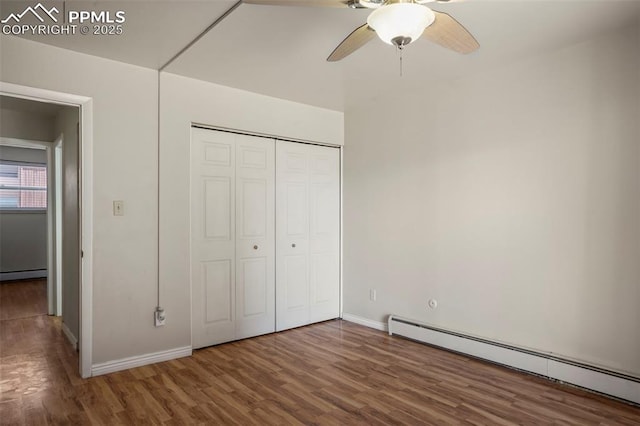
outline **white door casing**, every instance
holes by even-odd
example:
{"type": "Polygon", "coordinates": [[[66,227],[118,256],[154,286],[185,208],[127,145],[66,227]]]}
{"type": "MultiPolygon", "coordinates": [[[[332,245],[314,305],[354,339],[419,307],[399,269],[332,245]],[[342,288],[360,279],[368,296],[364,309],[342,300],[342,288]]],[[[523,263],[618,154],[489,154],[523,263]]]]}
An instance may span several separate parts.
{"type": "Polygon", "coordinates": [[[274,140],[223,132],[193,128],[191,154],[191,228],[192,264],[191,269],[192,291],[192,346],[197,348],[274,331],[275,314],[274,301],[275,286],[274,267],[275,262],[274,243],[274,140]]]}
{"type": "Polygon", "coordinates": [[[276,330],[279,331],[311,323],[339,317],[340,259],[340,156],[339,149],[328,147],[276,141],[276,283],[276,330]]]}

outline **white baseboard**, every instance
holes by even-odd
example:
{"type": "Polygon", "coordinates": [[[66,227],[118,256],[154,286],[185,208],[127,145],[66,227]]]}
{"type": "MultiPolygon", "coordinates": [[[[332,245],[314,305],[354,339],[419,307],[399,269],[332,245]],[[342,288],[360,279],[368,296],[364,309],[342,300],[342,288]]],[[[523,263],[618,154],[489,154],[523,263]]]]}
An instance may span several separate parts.
{"type": "Polygon", "coordinates": [[[46,268],[41,270],[24,271],[12,272],[4,272],[0,273],[0,281],[21,280],[25,279],[29,279],[46,278],[47,276],[47,272],[46,268]]]}
{"type": "Polygon", "coordinates": [[[61,327],[64,334],[72,345],[75,351],[78,347],[78,341],[77,339],[70,330],[64,322],[63,322],[61,327]]]}
{"type": "MultiPolygon", "coordinates": [[[[395,334],[414,340],[478,358],[483,359],[520,370],[581,387],[638,404],[640,404],[640,378],[584,363],[578,362],[547,353],[530,350],[438,328],[412,320],[392,315],[389,319],[389,334],[395,334]]],[[[368,319],[358,323],[365,325],[368,319]]]]}
{"type": "Polygon", "coordinates": [[[192,355],[192,346],[186,346],[173,349],[137,356],[92,365],[92,376],[97,376],[151,364],[175,359],[192,355]]]}
{"type": "Polygon", "coordinates": [[[388,327],[387,323],[372,320],[347,313],[343,313],[342,318],[343,320],[351,322],[371,328],[386,332],[388,331],[388,327]]]}

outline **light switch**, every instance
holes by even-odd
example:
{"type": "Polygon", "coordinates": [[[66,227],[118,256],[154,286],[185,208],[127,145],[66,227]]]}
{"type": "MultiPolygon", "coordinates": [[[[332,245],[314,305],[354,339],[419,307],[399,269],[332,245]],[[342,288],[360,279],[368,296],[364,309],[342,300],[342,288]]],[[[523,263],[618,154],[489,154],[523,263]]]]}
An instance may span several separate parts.
{"type": "Polygon", "coordinates": [[[113,201],[113,215],[116,216],[123,216],[124,214],[124,202],[120,200],[115,200],[117,201],[113,201]]]}

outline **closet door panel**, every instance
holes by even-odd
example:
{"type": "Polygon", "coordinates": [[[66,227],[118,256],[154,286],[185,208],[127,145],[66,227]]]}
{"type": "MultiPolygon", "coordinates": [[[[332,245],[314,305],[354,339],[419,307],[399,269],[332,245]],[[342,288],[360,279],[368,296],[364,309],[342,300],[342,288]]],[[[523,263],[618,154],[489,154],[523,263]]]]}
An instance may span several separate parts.
{"type": "Polygon", "coordinates": [[[305,145],[276,141],[276,227],[277,231],[276,242],[276,329],[279,331],[307,324],[309,320],[309,260],[308,256],[309,246],[309,157],[305,145]]]}
{"type": "Polygon", "coordinates": [[[276,141],[276,227],[277,231],[276,242],[276,327],[278,331],[332,318],[339,317],[339,214],[340,210],[339,183],[339,149],[276,141]]]}
{"type": "Polygon", "coordinates": [[[192,289],[192,344],[194,348],[203,347],[233,339],[235,324],[235,192],[234,169],[235,159],[234,140],[233,135],[192,128],[191,157],[191,265],[192,289]]]}
{"type": "MultiPolygon", "coordinates": [[[[283,230],[288,238],[302,240],[306,241],[308,237],[308,183],[299,179],[288,178],[292,180],[283,183],[279,188],[279,192],[284,198],[285,214],[284,221],[286,228],[283,230]]],[[[287,179],[286,176],[282,179],[287,179]]]]}
{"type": "Polygon", "coordinates": [[[236,135],[236,207],[237,211],[236,240],[236,311],[235,338],[239,339],[275,331],[275,151],[275,142],[270,139],[241,135],[236,135]]]}
{"type": "Polygon", "coordinates": [[[289,319],[283,322],[290,327],[306,323],[308,315],[308,267],[307,256],[303,255],[289,254],[284,257],[283,261],[282,282],[278,282],[279,289],[282,293],[282,308],[289,319]]]}
{"type": "Polygon", "coordinates": [[[316,146],[308,146],[310,169],[309,175],[310,187],[310,223],[309,252],[311,268],[310,283],[310,306],[309,314],[310,322],[317,322],[339,317],[340,289],[340,163],[339,150],[335,148],[316,146]]]}
{"type": "Polygon", "coordinates": [[[232,180],[228,177],[211,177],[201,176],[201,182],[203,186],[204,198],[203,206],[204,226],[204,238],[210,241],[230,241],[232,229],[232,219],[231,215],[233,210],[232,205],[232,180]]]}
{"type": "MultiPolygon", "coordinates": [[[[311,254],[311,278],[310,282],[311,296],[311,306],[333,303],[339,295],[336,283],[336,276],[339,276],[339,267],[333,254],[311,254]]],[[[330,318],[335,318],[335,315],[330,318]]]]}
{"type": "Polygon", "coordinates": [[[203,285],[203,296],[204,306],[205,324],[225,323],[231,322],[233,318],[232,297],[233,293],[232,272],[232,262],[228,260],[220,260],[218,261],[201,262],[201,274],[200,278],[203,285]]]}
{"type": "MultiPolygon", "coordinates": [[[[266,277],[267,273],[267,259],[264,257],[243,258],[238,261],[237,281],[243,285],[238,285],[236,294],[238,303],[238,325],[243,321],[248,321],[254,319],[260,319],[269,313],[269,308],[268,285],[266,277]]],[[[239,330],[239,335],[253,334],[252,332],[239,330]]],[[[268,327],[270,331],[273,331],[273,322],[269,321],[268,327]]]]}

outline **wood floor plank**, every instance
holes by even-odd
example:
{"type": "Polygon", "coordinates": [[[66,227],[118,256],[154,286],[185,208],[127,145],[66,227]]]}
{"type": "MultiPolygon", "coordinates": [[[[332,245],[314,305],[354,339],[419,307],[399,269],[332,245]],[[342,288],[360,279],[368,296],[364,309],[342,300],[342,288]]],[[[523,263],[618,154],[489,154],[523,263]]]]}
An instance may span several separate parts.
{"type": "Polygon", "coordinates": [[[254,415],[264,423],[262,424],[283,425],[304,425],[305,423],[296,417],[293,413],[289,411],[288,407],[283,407],[274,400],[263,400],[258,404],[256,409],[253,410],[251,414],[254,415]]]}
{"type": "Polygon", "coordinates": [[[13,297],[12,292],[21,292],[20,282],[0,289],[0,423],[10,425],[69,424],[122,425],[183,425],[187,424],[246,425],[437,425],[448,424],[473,425],[640,425],[640,408],[578,389],[396,337],[351,323],[337,320],[195,351],[194,356],[87,379],[78,376],[78,357],[62,332],[60,318],[46,316],[46,302],[29,300],[29,297],[46,297],[46,281],[28,283],[23,289],[24,294],[13,297]]]}

